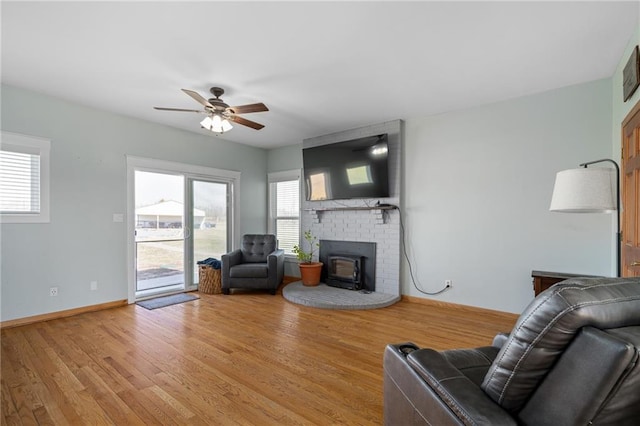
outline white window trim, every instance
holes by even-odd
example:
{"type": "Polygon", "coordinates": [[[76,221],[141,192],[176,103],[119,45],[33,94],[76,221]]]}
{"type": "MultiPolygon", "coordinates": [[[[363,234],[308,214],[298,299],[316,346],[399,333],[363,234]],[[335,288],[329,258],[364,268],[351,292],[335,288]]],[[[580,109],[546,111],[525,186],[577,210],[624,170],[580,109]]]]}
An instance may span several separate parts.
{"type": "Polygon", "coordinates": [[[11,151],[34,153],[38,153],[40,157],[40,213],[36,214],[32,214],[0,213],[0,223],[50,223],[50,149],[51,141],[48,139],[32,136],[2,131],[0,134],[0,150],[5,149],[11,151]]]}
{"type": "MultiPolygon", "coordinates": [[[[302,169],[294,169],[292,170],[268,173],[267,177],[268,187],[268,233],[275,233],[275,221],[276,217],[274,209],[275,205],[275,194],[271,188],[271,184],[274,183],[283,181],[298,180],[300,181],[300,195],[299,193],[300,209],[302,204],[302,184],[301,179],[302,173],[302,169]]],[[[285,254],[285,259],[297,259],[295,255],[291,254],[285,254]]],[[[302,218],[299,211],[299,235],[301,235],[301,226],[302,218]]]]}

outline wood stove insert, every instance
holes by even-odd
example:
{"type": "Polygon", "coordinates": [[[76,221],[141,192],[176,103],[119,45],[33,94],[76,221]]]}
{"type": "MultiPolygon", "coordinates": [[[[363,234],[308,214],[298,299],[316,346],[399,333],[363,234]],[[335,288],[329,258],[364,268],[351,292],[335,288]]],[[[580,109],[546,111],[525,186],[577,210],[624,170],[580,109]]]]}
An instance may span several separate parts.
{"type": "Polygon", "coordinates": [[[358,290],[375,291],[376,243],[370,242],[337,241],[331,240],[320,240],[319,260],[324,263],[321,279],[321,281],[331,286],[343,288],[351,290],[358,290]]]}

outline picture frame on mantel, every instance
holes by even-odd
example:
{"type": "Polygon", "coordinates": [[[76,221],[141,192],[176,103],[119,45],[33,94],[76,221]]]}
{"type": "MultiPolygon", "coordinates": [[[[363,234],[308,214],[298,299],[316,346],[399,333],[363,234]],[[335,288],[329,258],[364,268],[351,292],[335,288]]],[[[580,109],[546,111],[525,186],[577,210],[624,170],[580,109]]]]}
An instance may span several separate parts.
{"type": "Polygon", "coordinates": [[[623,99],[625,103],[633,94],[640,84],[639,69],[639,48],[636,44],[630,57],[623,70],[623,99]]]}

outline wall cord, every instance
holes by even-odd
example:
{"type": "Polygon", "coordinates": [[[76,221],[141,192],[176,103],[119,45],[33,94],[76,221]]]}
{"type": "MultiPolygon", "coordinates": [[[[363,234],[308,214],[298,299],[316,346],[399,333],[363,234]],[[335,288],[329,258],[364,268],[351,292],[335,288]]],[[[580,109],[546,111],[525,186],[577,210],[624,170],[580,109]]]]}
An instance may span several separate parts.
{"type": "Polygon", "coordinates": [[[433,292],[428,292],[423,290],[418,286],[416,281],[414,275],[410,259],[409,259],[406,247],[405,238],[406,240],[405,230],[402,218],[402,213],[399,206],[393,206],[398,210],[399,214],[401,231],[402,235],[402,247],[404,255],[408,265],[411,281],[416,290],[423,294],[430,295],[438,295],[444,292],[451,287],[447,285],[439,291],[433,292]]]}

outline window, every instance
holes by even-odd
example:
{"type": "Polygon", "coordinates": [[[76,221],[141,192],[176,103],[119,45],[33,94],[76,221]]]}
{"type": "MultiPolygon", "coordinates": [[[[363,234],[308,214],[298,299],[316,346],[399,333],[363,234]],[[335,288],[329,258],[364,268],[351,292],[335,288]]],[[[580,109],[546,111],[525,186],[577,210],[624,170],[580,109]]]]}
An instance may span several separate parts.
{"type": "Polygon", "coordinates": [[[299,244],[300,226],[300,170],[272,173],[268,174],[269,190],[269,232],[275,234],[278,241],[278,246],[285,251],[285,254],[293,255],[293,246],[299,244]]]}
{"type": "Polygon", "coordinates": [[[50,140],[6,132],[2,132],[0,147],[0,220],[5,223],[49,223],[49,174],[50,140]]]}

